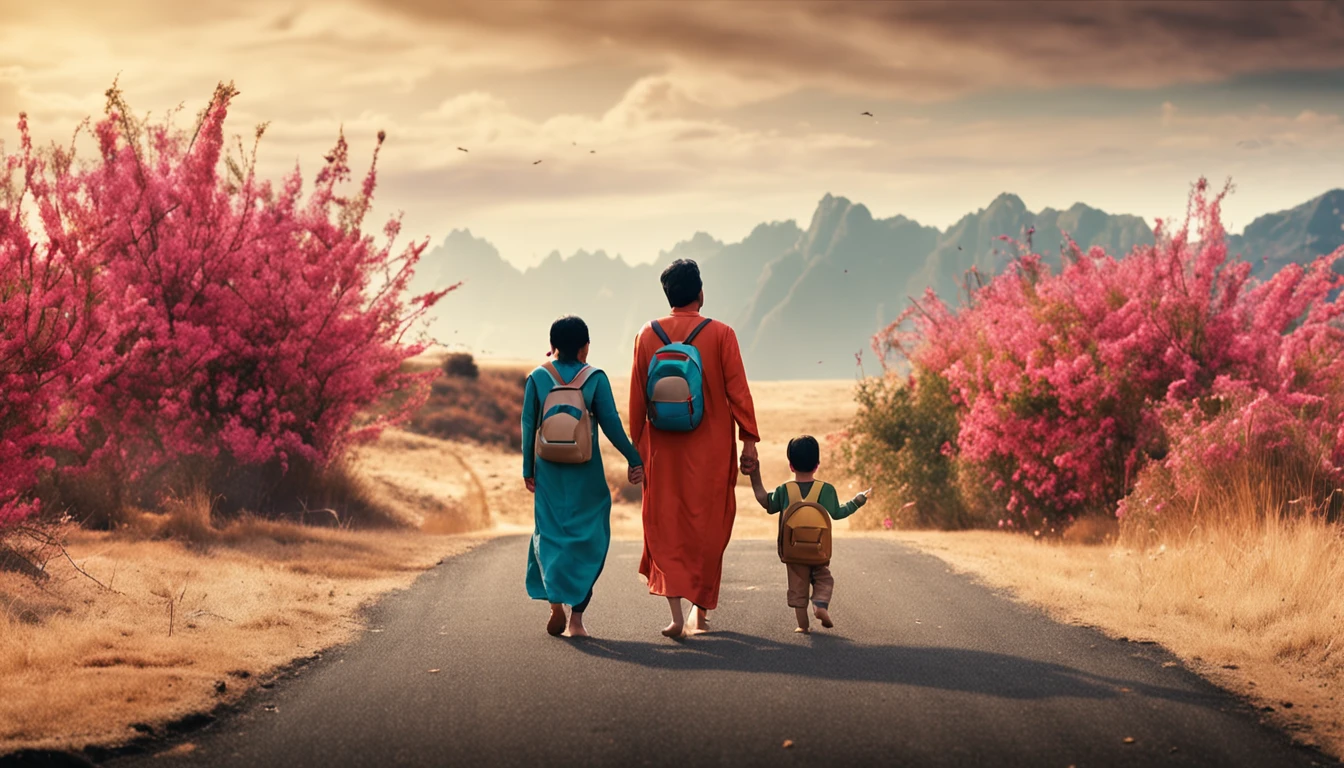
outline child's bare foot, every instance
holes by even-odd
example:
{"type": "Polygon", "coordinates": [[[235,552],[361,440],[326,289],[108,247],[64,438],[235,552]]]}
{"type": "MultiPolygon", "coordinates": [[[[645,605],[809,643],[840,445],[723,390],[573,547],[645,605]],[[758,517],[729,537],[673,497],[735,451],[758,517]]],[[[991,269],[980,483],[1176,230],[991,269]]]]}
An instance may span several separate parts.
{"type": "Polygon", "coordinates": [[[801,608],[795,608],[795,612],[798,625],[794,632],[807,634],[810,633],[809,622],[806,606],[801,608]]]}
{"type": "Polygon", "coordinates": [[[795,628],[794,633],[810,634],[810,627],[804,627],[800,626],[800,627],[795,628]]]}
{"type": "Polygon", "coordinates": [[[816,617],[824,628],[832,628],[834,625],[827,608],[819,606],[816,606],[814,611],[816,617]]]}
{"type": "Polygon", "coordinates": [[[583,612],[572,612],[569,619],[568,626],[565,636],[573,638],[585,638],[590,636],[583,624],[582,616],[583,612]]]}
{"type": "Polygon", "coordinates": [[[547,633],[552,636],[559,636],[564,632],[566,625],[566,620],[563,605],[557,604],[551,604],[551,615],[547,623],[546,628],[547,633]]]}

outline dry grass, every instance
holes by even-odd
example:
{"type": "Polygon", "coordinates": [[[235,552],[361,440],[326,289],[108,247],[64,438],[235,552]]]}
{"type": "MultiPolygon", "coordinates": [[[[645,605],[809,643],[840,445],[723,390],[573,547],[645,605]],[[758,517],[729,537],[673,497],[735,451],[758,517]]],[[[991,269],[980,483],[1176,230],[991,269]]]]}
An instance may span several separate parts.
{"type": "Polygon", "coordinates": [[[1047,542],[995,532],[904,532],[896,535],[942,558],[957,569],[974,574],[1066,620],[1096,626],[1111,635],[1159,642],[1185,661],[1192,669],[1266,708],[1268,717],[1306,742],[1316,744],[1337,756],[1344,755],[1344,650],[1339,647],[1344,630],[1344,544],[1339,527],[1316,519],[1222,514],[1146,548],[1047,542]]]}
{"type": "Polygon", "coordinates": [[[23,748],[75,748],[118,745],[142,735],[131,724],[161,729],[166,723],[238,698],[278,666],[350,639],[360,628],[356,611],[379,594],[408,586],[417,575],[443,557],[469,549],[475,540],[402,533],[322,530],[257,520],[242,520],[212,532],[209,552],[177,541],[143,541],[122,534],[76,533],[68,545],[75,562],[113,591],[101,588],[58,559],[49,564],[52,577],[42,586],[19,574],[0,573],[0,754],[23,748]]]}
{"type": "Polygon", "coordinates": [[[101,588],[59,557],[48,560],[49,579],[40,585],[27,576],[0,570],[0,754],[22,748],[76,748],[119,745],[142,735],[132,724],[160,732],[170,722],[236,699],[282,665],[347,640],[360,630],[357,609],[389,590],[406,587],[422,571],[448,556],[467,550],[479,539],[445,535],[488,528],[491,515],[479,480],[450,443],[394,430],[360,451],[344,471],[349,489],[365,507],[378,508],[397,529],[351,530],[346,516],[313,510],[311,522],[335,527],[318,528],[249,517],[227,518],[216,513],[211,495],[200,489],[166,500],[161,514],[130,511],[116,533],[74,532],[67,546],[76,564],[110,589],[101,588]]]}
{"type": "Polygon", "coordinates": [[[357,449],[353,462],[355,469],[368,485],[370,497],[391,511],[408,525],[429,533],[459,533],[489,528],[492,522],[490,507],[480,480],[464,456],[479,450],[478,446],[450,442],[394,429],[385,431],[377,442],[357,449]]]}

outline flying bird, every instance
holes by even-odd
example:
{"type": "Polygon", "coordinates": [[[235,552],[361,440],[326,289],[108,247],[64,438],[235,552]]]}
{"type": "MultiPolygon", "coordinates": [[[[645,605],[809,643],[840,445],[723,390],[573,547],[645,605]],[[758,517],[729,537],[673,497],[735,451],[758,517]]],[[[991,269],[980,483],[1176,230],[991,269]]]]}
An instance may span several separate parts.
{"type": "Polygon", "coordinates": [[[535,165],[539,164],[543,161],[539,159],[539,160],[533,162],[532,164],[535,165]]]}
{"type": "Polygon", "coordinates": [[[870,117],[874,116],[872,112],[866,111],[865,111],[860,114],[863,116],[870,116],[870,117]]]}
{"type": "Polygon", "coordinates": [[[958,250],[963,250],[962,246],[958,246],[958,250]]]}
{"type": "Polygon", "coordinates": [[[456,148],[460,151],[464,152],[468,152],[469,151],[465,148],[459,146],[456,148]]]}
{"type": "Polygon", "coordinates": [[[590,150],[590,154],[594,154],[595,152],[595,150],[590,150]]]}

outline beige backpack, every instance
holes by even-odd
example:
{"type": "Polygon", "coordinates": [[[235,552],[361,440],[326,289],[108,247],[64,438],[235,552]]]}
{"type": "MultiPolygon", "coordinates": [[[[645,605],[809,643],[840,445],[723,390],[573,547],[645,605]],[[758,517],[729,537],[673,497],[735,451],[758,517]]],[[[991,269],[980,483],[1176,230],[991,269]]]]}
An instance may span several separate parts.
{"type": "Polygon", "coordinates": [[[554,463],[577,464],[588,462],[592,458],[593,422],[589,407],[584,398],[582,388],[588,379],[600,369],[586,366],[567,384],[552,363],[548,361],[543,367],[553,379],[554,385],[542,403],[535,441],[537,457],[554,463]]]}
{"type": "Polygon", "coordinates": [[[832,549],[831,542],[832,535],[830,514],[818,503],[824,482],[814,481],[807,496],[803,497],[799,484],[795,482],[785,483],[789,504],[781,515],[778,545],[781,561],[788,564],[811,565],[822,565],[830,562],[832,549]]]}

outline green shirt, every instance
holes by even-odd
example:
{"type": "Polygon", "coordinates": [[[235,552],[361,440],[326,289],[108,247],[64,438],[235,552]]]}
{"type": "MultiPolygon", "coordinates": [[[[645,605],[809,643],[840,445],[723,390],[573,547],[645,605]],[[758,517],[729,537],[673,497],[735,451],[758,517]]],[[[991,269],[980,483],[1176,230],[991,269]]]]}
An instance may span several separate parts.
{"type": "MultiPolygon", "coordinates": [[[[824,508],[834,520],[844,519],[858,510],[866,500],[862,500],[858,496],[843,504],[839,504],[837,491],[833,485],[820,481],[815,481],[804,483],[798,483],[801,494],[804,498],[809,494],[812,488],[813,482],[821,482],[822,486],[817,503],[824,508]]],[[[780,484],[771,495],[768,509],[768,513],[773,514],[779,513],[787,509],[790,504],[786,484],[780,484]]]]}

